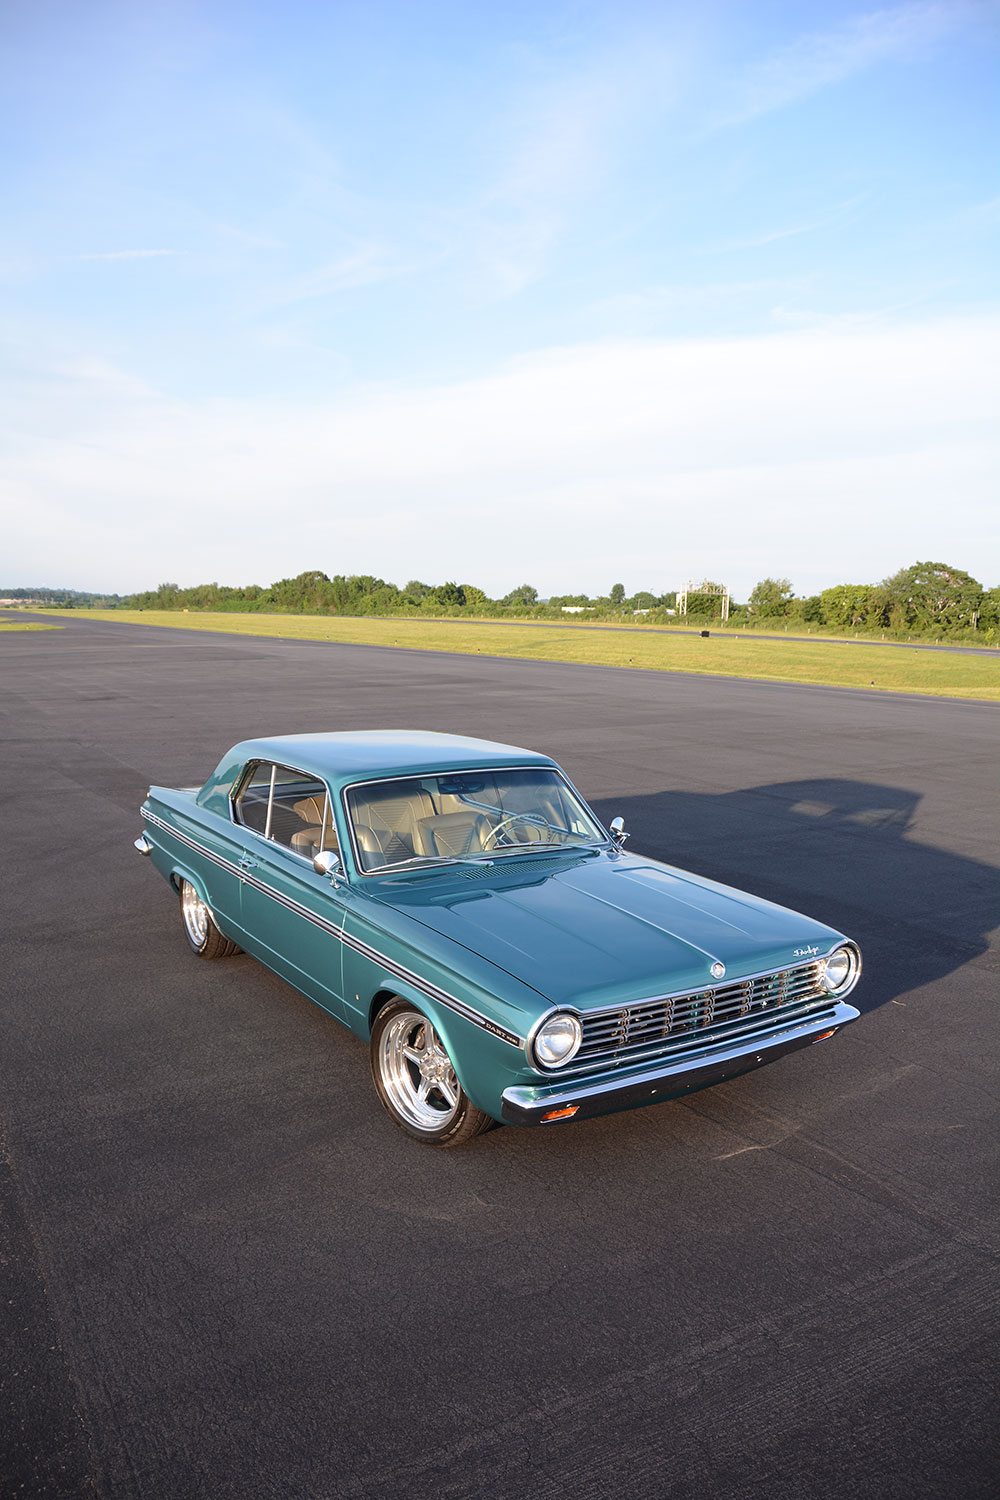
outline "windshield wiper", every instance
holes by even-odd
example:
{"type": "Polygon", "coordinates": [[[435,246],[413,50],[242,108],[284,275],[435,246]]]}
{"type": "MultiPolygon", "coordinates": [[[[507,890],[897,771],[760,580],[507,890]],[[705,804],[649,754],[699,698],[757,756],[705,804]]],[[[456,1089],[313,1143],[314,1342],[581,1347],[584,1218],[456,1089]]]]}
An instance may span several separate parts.
{"type": "Polygon", "coordinates": [[[402,861],[387,864],[365,872],[367,874],[387,873],[410,867],[444,866],[473,863],[479,865],[489,865],[493,863],[492,859],[483,859],[473,855],[468,856],[414,856],[402,861]]]}
{"type": "Polygon", "coordinates": [[[560,841],[540,841],[530,844],[522,844],[499,846],[490,852],[496,855],[506,856],[514,854],[527,855],[540,851],[555,849],[577,852],[584,850],[595,850],[603,846],[594,842],[581,843],[569,843],[560,841]]]}

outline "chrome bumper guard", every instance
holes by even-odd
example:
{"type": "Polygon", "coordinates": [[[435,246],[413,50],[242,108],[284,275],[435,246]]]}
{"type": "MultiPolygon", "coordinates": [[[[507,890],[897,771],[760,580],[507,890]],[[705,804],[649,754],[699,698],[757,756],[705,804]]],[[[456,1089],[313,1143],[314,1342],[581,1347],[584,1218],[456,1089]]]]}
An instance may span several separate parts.
{"type": "Polygon", "coordinates": [[[147,856],[151,854],[153,845],[141,834],[133,843],[133,847],[142,855],[147,856]]]}
{"type": "Polygon", "coordinates": [[[729,1040],[682,1058],[662,1059],[654,1065],[634,1067],[598,1077],[560,1080],[534,1086],[513,1086],[502,1094],[502,1118],[509,1123],[528,1125],[547,1123],[546,1116],[555,1111],[567,1111],[563,1118],[584,1118],[631,1108],[678,1096],[755,1069],[788,1053],[823,1039],[859,1018],[860,1011],[845,1002],[833,1003],[806,1018],[742,1041],[729,1040]]]}

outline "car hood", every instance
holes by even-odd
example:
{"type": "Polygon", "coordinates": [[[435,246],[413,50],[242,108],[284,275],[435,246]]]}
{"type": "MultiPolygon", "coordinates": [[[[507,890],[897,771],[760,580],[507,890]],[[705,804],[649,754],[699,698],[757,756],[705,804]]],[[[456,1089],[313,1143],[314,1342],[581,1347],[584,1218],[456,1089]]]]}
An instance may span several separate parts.
{"type": "Polygon", "coordinates": [[[397,890],[382,897],[406,915],[504,970],[557,1005],[597,1008],[640,997],[696,989],[720,982],[710,974],[713,963],[724,963],[728,980],[800,963],[825,952],[842,935],[814,920],[748,894],[643,858],[602,853],[532,877],[530,860],[518,861],[518,871],[469,872],[465,880],[450,878],[444,891],[425,881],[409,893],[397,890]]]}

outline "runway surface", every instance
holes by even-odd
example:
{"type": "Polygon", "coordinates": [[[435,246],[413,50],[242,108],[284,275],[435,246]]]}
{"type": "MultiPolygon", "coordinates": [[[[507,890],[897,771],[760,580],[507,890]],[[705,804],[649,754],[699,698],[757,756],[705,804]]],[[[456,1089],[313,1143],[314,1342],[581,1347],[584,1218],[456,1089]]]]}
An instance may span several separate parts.
{"type": "Polygon", "coordinates": [[[3,1324],[0,1495],[128,1500],[373,1500],[402,1495],[458,1500],[585,1500],[606,1496],[792,1500],[993,1496],[996,1458],[996,1040],[1000,709],[986,704],[714,678],[144,628],[67,619],[64,629],[1,639],[5,948],[0,994],[0,1304],[3,1324]],[[397,726],[437,728],[521,743],[554,754],[605,818],[622,813],[636,849],[806,911],[859,939],[865,954],[861,1021],[833,1041],[677,1103],[545,1130],[497,1129],[464,1150],[435,1153],[399,1133],[376,1104],[361,1043],[248,957],[207,965],[189,956],[169,887],[131,848],[146,785],[201,782],[232,742],[257,733],[397,726]]]}

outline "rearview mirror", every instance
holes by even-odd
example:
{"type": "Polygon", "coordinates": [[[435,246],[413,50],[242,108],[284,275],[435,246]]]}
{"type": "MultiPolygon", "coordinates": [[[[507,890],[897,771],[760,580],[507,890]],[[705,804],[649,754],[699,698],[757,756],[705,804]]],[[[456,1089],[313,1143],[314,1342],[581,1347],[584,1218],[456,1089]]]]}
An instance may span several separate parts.
{"type": "Polygon", "coordinates": [[[624,820],[622,816],[617,816],[610,822],[610,831],[613,839],[617,846],[621,848],[630,835],[625,831],[624,820]]]}
{"type": "Polygon", "coordinates": [[[321,850],[313,857],[313,868],[316,873],[322,876],[329,876],[335,881],[343,876],[343,867],[338,854],[331,850],[321,850]]]}

